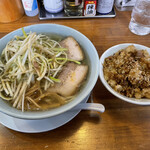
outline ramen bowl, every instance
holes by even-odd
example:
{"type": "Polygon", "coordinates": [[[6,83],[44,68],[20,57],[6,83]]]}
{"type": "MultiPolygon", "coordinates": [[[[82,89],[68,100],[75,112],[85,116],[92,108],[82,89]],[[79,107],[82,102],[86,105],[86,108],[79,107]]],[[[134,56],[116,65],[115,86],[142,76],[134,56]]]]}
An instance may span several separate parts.
{"type": "Polygon", "coordinates": [[[101,81],[106,88],[107,90],[120,99],[133,104],[144,105],[150,105],[150,99],[143,98],[139,99],[135,98],[130,98],[123,95],[122,95],[114,90],[108,83],[105,79],[104,76],[103,69],[103,65],[105,58],[106,58],[113,55],[114,54],[120,50],[124,49],[131,45],[134,45],[137,50],[147,50],[147,51],[150,55],[150,48],[147,47],[143,45],[131,43],[126,43],[122,44],[116,45],[112,47],[111,47],[105,51],[102,55],[100,59],[100,65],[99,76],[101,80],[101,81]]]}
{"type": "MultiPolygon", "coordinates": [[[[0,100],[0,110],[1,112],[14,117],[24,119],[41,119],[50,117],[58,115],[70,110],[84,100],[89,94],[92,90],[96,82],[98,77],[99,63],[99,57],[96,50],[94,46],[88,38],[81,33],[76,30],[72,29],[72,28],[61,25],[53,24],[36,24],[38,25],[33,25],[24,27],[24,29],[27,33],[31,31],[37,33],[37,34],[41,33],[45,34],[58,35],[65,37],[71,36],[75,38],[82,48],[88,63],[89,69],[87,79],[84,85],[81,89],[76,95],[74,99],[70,102],[64,105],[54,109],[43,111],[29,111],[21,112],[21,110],[16,110],[18,109],[14,108],[5,101],[1,99],[0,100]]],[[[22,35],[22,31],[23,30],[19,29],[8,34],[2,38],[0,39],[0,43],[1,47],[0,48],[0,52],[1,52],[9,41],[14,38],[15,35],[22,35]]]]}

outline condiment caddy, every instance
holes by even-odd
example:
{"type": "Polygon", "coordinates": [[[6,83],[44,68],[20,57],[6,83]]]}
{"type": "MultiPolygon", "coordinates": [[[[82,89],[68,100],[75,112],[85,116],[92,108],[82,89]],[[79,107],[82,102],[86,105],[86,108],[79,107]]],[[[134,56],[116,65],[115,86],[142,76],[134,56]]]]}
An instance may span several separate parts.
{"type": "Polygon", "coordinates": [[[51,13],[51,12],[46,10],[44,6],[43,2],[39,1],[39,18],[40,20],[55,19],[69,19],[86,18],[104,18],[115,17],[116,15],[114,8],[112,8],[112,10],[110,12],[102,14],[97,11],[96,10],[97,2],[96,0],[90,1],[92,0],[85,0],[84,3],[83,7],[83,11],[82,15],[66,15],[65,11],[62,10],[62,11],[55,13],[51,13]]]}

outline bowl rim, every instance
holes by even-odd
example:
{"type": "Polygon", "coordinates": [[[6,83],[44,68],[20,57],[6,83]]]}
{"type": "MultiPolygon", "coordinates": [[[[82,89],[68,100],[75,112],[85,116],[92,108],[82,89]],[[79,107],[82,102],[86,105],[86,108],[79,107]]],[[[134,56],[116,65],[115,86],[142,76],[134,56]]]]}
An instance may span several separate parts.
{"type": "MultiPolygon", "coordinates": [[[[113,89],[107,82],[104,77],[103,70],[103,61],[106,57],[105,55],[111,51],[113,51],[111,50],[115,48],[117,49],[113,54],[122,49],[123,49],[122,47],[126,48],[126,47],[130,45],[134,45],[135,47],[139,46],[137,47],[142,47],[149,50],[150,53],[150,48],[146,46],[140,44],[132,43],[123,43],[121,44],[115,45],[107,49],[101,56],[99,61],[100,65],[99,77],[101,81],[108,91],[120,99],[133,104],[142,105],[150,105],[150,99],[143,98],[145,99],[142,99],[147,101],[143,102],[143,101],[139,99],[139,100],[135,98],[130,98],[120,94],[113,89]]],[[[111,54],[110,56],[112,56],[111,54]]]]}
{"type": "MultiPolygon", "coordinates": [[[[38,119],[42,119],[58,115],[63,113],[69,110],[70,110],[77,105],[84,100],[84,99],[93,89],[97,81],[99,72],[98,73],[99,69],[99,64],[97,64],[99,61],[99,56],[95,47],[91,41],[83,34],[75,29],[72,28],[64,25],[62,25],[51,23],[44,23],[40,24],[36,24],[22,27],[25,29],[25,30],[32,27],[37,26],[41,27],[42,26],[54,26],[58,28],[59,27],[69,30],[74,33],[78,34],[79,35],[88,41],[92,48],[93,52],[94,53],[95,53],[96,58],[95,58],[97,66],[95,66],[95,74],[93,78],[92,77],[92,82],[88,88],[86,92],[86,94],[84,91],[80,97],[80,102],[79,100],[74,102],[72,105],[68,105],[67,108],[61,110],[60,108],[57,112],[54,113],[53,111],[51,114],[50,110],[46,110],[47,114],[43,114],[39,116],[30,115],[26,114],[22,115],[21,110],[20,113],[15,114],[8,110],[4,110],[4,109],[0,107],[0,110],[1,112],[13,117],[22,119],[33,120],[38,119]]],[[[17,29],[7,34],[0,39],[0,41],[3,40],[8,37],[12,34],[22,29],[20,28],[17,29]]]]}

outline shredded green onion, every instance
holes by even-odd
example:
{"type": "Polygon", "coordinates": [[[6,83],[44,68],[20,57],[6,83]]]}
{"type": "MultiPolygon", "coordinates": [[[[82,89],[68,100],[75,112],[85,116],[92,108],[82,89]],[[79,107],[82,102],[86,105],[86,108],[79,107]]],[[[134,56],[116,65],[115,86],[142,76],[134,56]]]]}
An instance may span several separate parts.
{"type": "MultiPolygon", "coordinates": [[[[33,33],[31,32],[27,34],[22,27],[23,36],[17,36],[7,43],[6,47],[3,49],[1,58],[0,63],[0,97],[6,100],[11,100],[13,107],[20,108],[24,111],[24,102],[26,98],[25,92],[30,89],[33,84],[37,82],[42,85],[42,90],[46,90],[55,83],[62,82],[58,78],[59,74],[66,62],[73,62],[77,64],[81,64],[81,62],[74,60],[68,58],[68,52],[67,54],[68,49],[62,47],[59,42],[56,41],[45,35],[33,33]]],[[[32,99],[27,99],[32,103],[32,99]]]]}
{"type": "Polygon", "coordinates": [[[25,37],[20,36],[16,36],[14,37],[18,40],[16,41],[23,40],[25,39],[25,37]]]}
{"type": "Polygon", "coordinates": [[[68,51],[68,49],[64,48],[51,48],[55,51],[68,51]]]}
{"type": "MultiPolygon", "coordinates": [[[[82,63],[80,62],[72,59],[62,58],[59,57],[55,58],[57,60],[64,60],[73,62],[80,65],[82,63]]],[[[54,60],[54,59],[49,59],[48,61],[50,62],[54,60]]]]}
{"type": "Polygon", "coordinates": [[[27,35],[23,27],[22,30],[24,37],[27,37],[27,35]]]}
{"type": "Polygon", "coordinates": [[[54,81],[58,83],[62,82],[61,81],[60,79],[57,79],[51,76],[49,78],[54,81]]]}
{"type": "Polygon", "coordinates": [[[77,64],[81,64],[81,62],[71,59],[61,58],[56,58],[56,60],[65,60],[73,62],[77,64]]]}

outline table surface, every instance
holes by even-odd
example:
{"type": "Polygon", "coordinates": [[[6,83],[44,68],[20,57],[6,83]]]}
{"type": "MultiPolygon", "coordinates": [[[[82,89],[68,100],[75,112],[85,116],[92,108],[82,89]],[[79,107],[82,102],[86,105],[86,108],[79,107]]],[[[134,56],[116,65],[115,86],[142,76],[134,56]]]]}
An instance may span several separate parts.
{"type": "MultiPolygon", "coordinates": [[[[102,84],[99,78],[93,90],[94,102],[101,103],[105,106],[106,110],[104,114],[100,114],[96,112],[88,111],[82,111],[72,120],[68,123],[54,130],[48,132],[42,133],[30,134],[20,133],[7,128],[0,124],[0,150],[8,150],[12,149],[19,150],[23,149],[30,150],[54,149],[69,150],[111,150],[150,150],[150,106],[141,106],[128,103],[121,100],[117,98],[107,91],[107,90],[102,84]]],[[[135,43],[142,44],[146,46],[150,47],[150,35],[144,36],[138,36],[133,34],[129,31],[128,26],[130,20],[131,12],[117,12],[116,18],[83,19],[59,20],[55,20],[39,21],[38,16],[34,17],[30,17],[24,16],[19,20],[12,23],[0,24],[0,38],[12,31],[27,25],[43,23],[54,23],[68,26],[73,28],[79,31],[89,38],[95,46],[100,57],[104,51],[110,47],[117,44],[124,43],[135,43]]]]}

